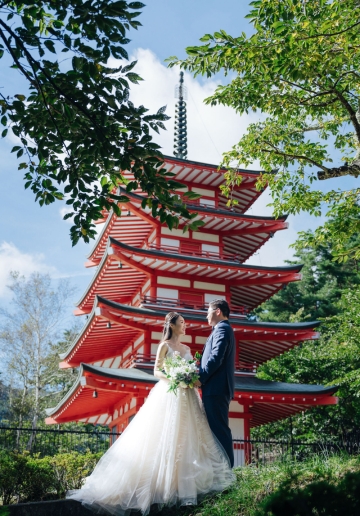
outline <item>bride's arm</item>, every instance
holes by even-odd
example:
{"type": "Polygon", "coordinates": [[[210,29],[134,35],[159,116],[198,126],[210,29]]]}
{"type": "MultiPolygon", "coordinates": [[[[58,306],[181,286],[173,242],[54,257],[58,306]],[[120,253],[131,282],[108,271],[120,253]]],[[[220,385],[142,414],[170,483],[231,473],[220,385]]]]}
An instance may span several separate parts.
{"type": "Polygon", "coordinates": [[[162,372],[164,360],[168,351],[168,347],[166,343],[164,342],[163,342],[159,344],[156,357],[154,369],[154,376],[160,379],[167,379],[166,375],[162,372]]]}

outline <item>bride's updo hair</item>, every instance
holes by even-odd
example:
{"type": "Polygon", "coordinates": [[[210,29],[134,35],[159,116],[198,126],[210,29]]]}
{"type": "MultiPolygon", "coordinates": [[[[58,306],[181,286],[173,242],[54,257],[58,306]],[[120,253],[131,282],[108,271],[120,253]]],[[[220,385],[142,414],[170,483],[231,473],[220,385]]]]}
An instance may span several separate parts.
{"type": "Polygon", "coordinates": [[[176,324],[177,319],[181,316],[179,313],[175,312],[170,312],[166,315],[165,319],[163,331],[162,342],[169,340],[172,336],[172,331],[171,324],[176,324]]]}

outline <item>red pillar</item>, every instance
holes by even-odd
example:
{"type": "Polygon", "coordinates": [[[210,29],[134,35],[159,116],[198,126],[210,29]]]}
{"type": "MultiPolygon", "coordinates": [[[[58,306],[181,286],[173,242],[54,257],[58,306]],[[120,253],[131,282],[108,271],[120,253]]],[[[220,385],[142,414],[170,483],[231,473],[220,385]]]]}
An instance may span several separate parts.
{"type": "Polygon", "coordinates": [[[145,331],[144,334],[144,359],[146,360],[150,360],[151,356],[151,332],[149,331],[145,331]]]}

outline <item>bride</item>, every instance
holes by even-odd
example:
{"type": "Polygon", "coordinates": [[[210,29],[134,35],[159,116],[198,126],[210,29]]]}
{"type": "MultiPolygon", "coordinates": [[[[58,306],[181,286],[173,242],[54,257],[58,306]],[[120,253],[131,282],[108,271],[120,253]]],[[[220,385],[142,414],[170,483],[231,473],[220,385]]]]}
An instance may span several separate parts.
{"type": "Polygon", "coordinates": [[[67,497],[81,502],[95,513],[122,516],[136,509],[147,515],[152,505],[184,505],[197,504],[199,499],[205,494],[223,490],[233,483],[235,477],[230,467],[228,457],[213,435],[208,424],[199,394],[196,389],[179,389],[177,395],[168,391],[168,381],[162,370],[165,357],[177,354],[188,360],[192,359],[190,348],[180,342],[185,332],[186,325],[183,317],[175,312],[170,312],[165,319],[163,338],[158,348],[154,370],[154,374],[160,381],[155,385],[141,409],[122,434],[100,460],[93,472],[86,480],[81,490],[68,492],[67,497]]]}

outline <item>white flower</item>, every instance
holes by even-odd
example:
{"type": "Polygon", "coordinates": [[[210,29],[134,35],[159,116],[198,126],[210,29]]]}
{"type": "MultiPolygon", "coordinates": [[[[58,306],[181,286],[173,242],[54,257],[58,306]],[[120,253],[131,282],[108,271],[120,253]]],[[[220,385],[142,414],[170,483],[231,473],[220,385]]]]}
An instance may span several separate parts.
{"type": "Polygon", "coordinates": [[[185,382],[181,381],[179,384],[180,387],[185,389],[189,387],[188,386],[185,382]]]}

